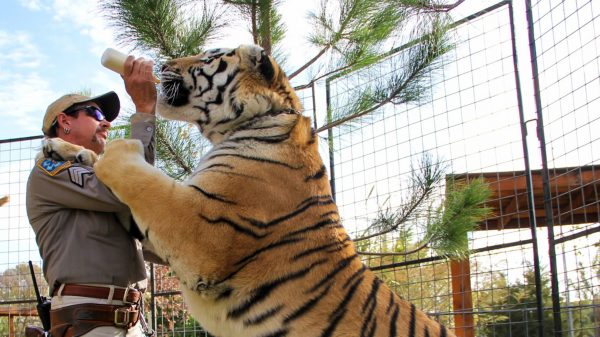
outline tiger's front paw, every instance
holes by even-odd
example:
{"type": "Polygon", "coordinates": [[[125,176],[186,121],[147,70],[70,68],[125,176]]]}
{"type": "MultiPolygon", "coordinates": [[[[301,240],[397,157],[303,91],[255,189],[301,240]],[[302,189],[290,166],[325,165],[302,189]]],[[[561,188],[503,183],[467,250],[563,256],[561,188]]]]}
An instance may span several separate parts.
{"type": "Polygon", "coordinates": [[[144,149],[141,141],[136,139],[115,139],[107,144],[105,151],[103,155],[103,159],[110,160],[120,158],[124,159],[128,158],[132,156],[144,156],[144,149]]]}
{"type": "Polygon", "coordinates": [[[94,152],[81,146],[73,144],[59,138],[50,138],[42,140],[42,151],[36,156],[36,160],[43,158],[51,158],[60,161],[69,161],[87,166],[93,166],[98,158],[97,154],[94,152]]]}
{"type": "Polygon", "coordinates": [[[127,170],[133,160],[134,162],[140,160],[145,163],[144,157],[144,150],[141,141],[134,139],[117,139],[108,143],[103,154],[94,167],[94,170],[96,174],[103,182],[108,183],[113,176],[117,179],[121,179],[128,172],[120,172],[123,170],[127,170]]]}

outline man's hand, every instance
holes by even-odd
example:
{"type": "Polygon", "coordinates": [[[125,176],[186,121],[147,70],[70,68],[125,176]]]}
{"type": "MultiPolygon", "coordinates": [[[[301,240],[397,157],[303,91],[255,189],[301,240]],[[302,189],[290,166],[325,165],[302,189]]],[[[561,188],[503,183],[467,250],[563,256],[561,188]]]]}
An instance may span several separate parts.
{"type": "Polygon", "coordinates": [[[153,61],[142,58],[135,59],[132,55],[127,57],[124,66],[124,73],[122,77],[124,81],[126,90],[136,107],[137,112],[154,114],[157,100],[157,92],[153,77],[153,61]]]}

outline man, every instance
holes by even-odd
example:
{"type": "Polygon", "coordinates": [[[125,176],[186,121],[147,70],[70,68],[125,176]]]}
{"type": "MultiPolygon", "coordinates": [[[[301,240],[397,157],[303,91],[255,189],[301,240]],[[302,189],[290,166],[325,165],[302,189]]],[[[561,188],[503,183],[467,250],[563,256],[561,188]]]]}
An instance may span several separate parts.
{"type": "MultiPolygon", "coordinates": [[[[37,162],[28,179],[26,202],[28,218],[35,232],[37,242],[43,262],[44,275],[49,285],[52,298],[51,311],[52,337],[143,336],[139,314],[140,292],[132,287],[146,281],[146,272],[140,243],[132,235],[130,227],[115,214],[130,211],[96,177],[92,168],[81,164],[44,158],[37,162]]],[[[117,117],[120,107],[119,98],[113,91],[96,97],[90,97],[74,94],[64,95],[48,106],[43,122],[42,132],[48,137],[56,137],[91,150],[98,154],[103,152],[111,122],[117,117]]],[[[152,76],[152,62],[129,56],[125,63],[124,81],[126,90],[136,107],[136,112],[131,119],[131,137],[141,140],[145,148],[146,160],[153,164],[154,152],[155,111],[157,92],[152,76]]]]}

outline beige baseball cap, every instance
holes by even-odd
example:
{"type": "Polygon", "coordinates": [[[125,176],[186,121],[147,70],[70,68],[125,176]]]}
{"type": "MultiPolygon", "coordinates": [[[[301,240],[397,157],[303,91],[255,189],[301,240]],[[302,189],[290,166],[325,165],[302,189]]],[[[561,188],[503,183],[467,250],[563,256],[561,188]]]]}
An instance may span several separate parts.
{"type": "Polygon", "coordinates": [[[56,121],[58,115],[74,105],[77,104],[92,102],[96,103],[103,113],[107,121],[113,121],[118,116],[120,109],[120,101],[117,94],[113,91],[97,96],[93,97],[77,94],[67,94],[61,97],[49,105],[44,116],[42,130],[45,135],[50,136],[49,132],[56,121]]]}

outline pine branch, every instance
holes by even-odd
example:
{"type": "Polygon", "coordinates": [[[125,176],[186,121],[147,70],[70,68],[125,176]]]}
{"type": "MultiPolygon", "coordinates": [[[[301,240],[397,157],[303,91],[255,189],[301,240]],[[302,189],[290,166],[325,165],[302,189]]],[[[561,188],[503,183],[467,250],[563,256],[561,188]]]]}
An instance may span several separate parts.
{"type": "Polygon", "coordinates": [[[429,240],[414,249],[413,249],[403,252],[388,252],[382,253],[378,252],[362,251],[357,251],[358,254],[368,256],[405,256],[417,253],[422,250],[428,248],[431,240],[429,240]]]}
{"type": "Polygon", "coordinates": [[[351,33],[345,31],[350,25],[352,21],[356,19],[359,5],[361,4],[361,1],[352,1],[347,5],[342,1],[340,1],[340,7],[342,7],[338,29],[334,29],[326,15],[327,10],[324,2],[322,3],[322,7],[320,15],[312,13],[310,15],[315,22],[317,27],[321,27],[324,31],[322,36],[316,35],[311,38],[313,44],[320,46],[320,51],[312,58],[307,62],[301,66],[288,77],[291,79],[301,73],[313,64],[325,54],[330,48],[338,49],[337,44],[343,39],[351,36],[351,33]],[[329,33],[329,39],[325,34],[329,33]]]}
{"type": "MultiPolygon", "coordinates": [[[[290,80],[299,74],[310,66],[314,63],[324,54],[325,54],[330,47],[330,45],[327,45],[321,49],[315,56],[306,63],[299,68],[290,75],[288,77],[290,80]]],[[[314,82],[313,80],[311,83],[314,82]]]]}
{"type": "Polygon", "coordinates": [[[448,12],[453,9],[457,7],[465,1],[466,0],[459,0],[454,3],[450,4],[438,4],[433,2],[427,1],[417,1],[412,5],[415,7],[425,9],[432,12],[448,12]]]}
{"type": "Polygon", "coordinates": [[[339,112],[333,122],[329,122],[316,130],[318,132],[335,127],[371,114],[387,104],[419,103],[427,91],[422,83],[441,66],[440,60],[443,55],[453,47],[445,38],[445,28],[436,23],[433,27],[433,31],[428,35],[408,45],[403,52],[405,63],[404,67],[393,72],[390,79],[379,79],[376,83],[384,82],[384,83],[369,86],[361,92],[352,96],[356,97],[353,102],[347,104],[348,108],[339,112]]]}
{"type": "Polygon", "coordinates": [[[208,143],[191,124],[183,123],[185,122],[169,121],[159,119],[157,125],[157,161],[156,166],[158,167],[171,177],[178,180],[182,179],[192,173],[197,162],[208,146],[208,143]]]}
{"type": "Polygon", "coordinates": [[[491,195],[491,191],[483,179],[474,179],[470,181],[455,182],[450,176],[447,180],[446,193],[446,197],[443,208],[435,219],[428,224],[427,229],[427,236],[430,237],[430,248],[437,252],[438,255],[458,257],[459,258],[465,257],[468,253],[468,242],[467,233],[475,230],[478,223],[489,216],[491,212],[490,208],[484,205],[491,195]]]}
{"type": "MultiPolygon", "coordinates": [[[[358,251],[359,254],[370,256],[406,256],[427,249],[435,251],[438,256],[445,256],[459,258],[464,258],[468,253],[468,239],[467,234],[475,229],[478,223],[482,221],[490,215],[490,209],[484,205],[491,195],[491,191],[482,179],[474,179],[470,181],[454,182],[451,176],[446,178],[446,193],[442,205],[433,214],[429,210],[426,225],[424,238],[417,243],[415,248],[402,252],[384,252],[358,251]]],[[[365,235],[353,241],[358,242],[384,235],[396,230],[402,230],[402,225],[406,224],[409,218],[408,214],[412,215],[422,212],[422,206],[431,196],[430,192],[424,199],[419,191],[414,191],[414,186],[421,187],[432,185],[437,185],[442,181],[443,170],[439,167],[439,163],[431,165],[431,158],[426,154],[422,161],[422,168],[423,172],[415,176],[417,178],[409,192],[413,197],[417,196],[418,200],[415,208],[412,203],[400,209],[397,214],[384,214],[380,211],[379,219],[365,231],[371,230],[379,224],[383,224],[383,228],[376,233],[369,235],[365,235]],[[401,209],[407,209],[404,213],[401,209]]]]}
{"type": "MultiPolygon", "coordinates": [[[[406,23],[412,23],[414,27],[413,36],[422,36],[427,26],[421,23],[443,20],[447,17],[444,13],[448,10],[459,5],[462,0],[452,5],[439,5],[435,3],[419,0],[338,0],[339,10],[330,10],[326,5],[326,1],[322,1],[320,14],[310,13],[310,18],[317,30],[310,36],[309,41],[320,50],[317,57],[304,64],[291,74],[291,78],[295,77],[313,65],[325,55],[324,51],[331,50],[331,62],[335,57],[339,57],[339,63],[325,72],[331,74],[360,68],[373,64],[382,58],[374,57],[381,54],[381,47],[385,41],[393,40],[397,32],[402,32],[405,28],[406,23]],[[333,17],[340,18],[334,23],[333,17]],[[332,15],[328,16],[331,11],[332,15]]],[[[317,79],[324,76],[317,75],[317,79]]],[[[310,83],[302,86],[309,86],[310,83]]],[[[311,83],[317,80],[313,79],[311,83]]]]}
{"type": "Polygon", "coordinates": [[[276,9],[280,2],[272,0],[224,0],[223,2],[236,8],[244,15],[247,16],[250,22],[250,32],[253,38],[254,43],[261,46],[267,53],[272,55],[277,44],[281,42],[285,34],[286,29],[284,25],[281,21],[281,16],[276,9]]]}
{"type": "Polygon", "coordinates": [[[422,158],[418,169],[413,169],[412,172],[411,184],[408,193],[410,196],[408,202],[404,202],[402,206],[391,216],[386,216],[380,212],[380,216],[378,220],[368,228],[372,228],[379,224],[384,224],[383,228],[377,232],[369,235],[364,235],[354,239],[355,242],[362,241],[381,236],[396,230],[410,219],[417,213],[419,209],[426,200],[429,199],[437,184],[439,184],[442,178],[444,169],[440,162],[433,162],[431,155],[425,154],[422,158]]]}
{"type": "Polygon", "coordinates": [[[179,167],[183,169],[186,175],[192,174],[193,170],[191,167],[189,167],[167,139],[160,130],[156,130],[156,135],[157,141],[169,154],[168,158],[169,158],[175,161],[179,167]]]}
{"type": "Polygon", "coordinates": [[[101,10],[117,31],[117,43],[124,45],[132,45],[136,48],[153,52],[160,56],[168,58],[175,58],[197,54],[207,42],[216,36],[216,32],[225,25],[218,7],[210,7],[204,1],[201,10],[197,11],[200,17],[185,15],[190,12],[190,2],[181,0],[103,0],[100,5],[101,10]]]}
{"type": "MultiPolygon", "coordinates": [[[[379,45],[390,38],[397,28],[402,17],[400,12],[395,10],[396,4],[387,4],[383,1],[375,0],[339,0],[337,8],[330,11],[323,0],[319,14],[310,13],[310,17],[317,29],[308,40],[319,49],[319,58],[328,50],[334,51],[340,58],[341,63],[335,68],[344,68],[350,64],[371,64],[367,61],[373,54],[378,54],[379,45]],[[334,17],[338,19],[334,21],[334,17]]],[[[293,73],[293,78],[316,62],[315,57],[293,73]]]]}
{"type": "MultiPolygon", "coordinates": [[[[315,77],[308,82],[304,84],[295,87],[296,90],[299,90],[307,88],[311,86],[318,81],[324,78],[332,78],[337,77],[354,69],[360,68],[360,64],[357,62],[350,64],[334,69],[315,77]]],[[[380,56],[379,55],[378,60],[383,59],[388,54],[384,54],[380,56]]],[[[299,72],[299,70],[295,72],[299,72]]]]}

